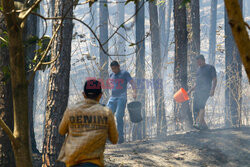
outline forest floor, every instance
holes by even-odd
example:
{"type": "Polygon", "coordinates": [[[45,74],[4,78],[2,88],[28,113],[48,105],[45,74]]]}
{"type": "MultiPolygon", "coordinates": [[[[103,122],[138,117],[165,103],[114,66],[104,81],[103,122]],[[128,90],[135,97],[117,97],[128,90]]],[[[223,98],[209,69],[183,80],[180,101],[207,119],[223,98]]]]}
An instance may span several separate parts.
{"type": "Polygon", "coordinates": [[[202,131],[191,131],[184,134],[178,134],[170,135],[162,139],[151,139],[140,141],[129,142],[117,145],[107,144],[105,152],[105,166],[110,167],[149,167],[153,166],[160,167],[170,167],[174,166],[189,167],[193,166],[210,167],[216,166],[235,167],[250,167],[250,128],[240,128],[236,129],[221,129],[202,131]]]}

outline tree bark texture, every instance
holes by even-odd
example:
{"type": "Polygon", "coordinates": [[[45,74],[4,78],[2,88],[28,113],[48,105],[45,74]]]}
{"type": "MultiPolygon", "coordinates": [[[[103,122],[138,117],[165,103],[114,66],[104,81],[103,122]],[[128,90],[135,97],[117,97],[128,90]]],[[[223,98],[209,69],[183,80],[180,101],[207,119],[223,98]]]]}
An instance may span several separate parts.
{"type": "MultiPolygon", "coordinates": [[[[195,82],[196,78],[197,67],[196,58],[200,53],[200,13],[199,8],[200,10],[199,1],[191,1],[189,5],[188,16],[188,23],[189,27],[188,38],[188,57],[187,55],[188,61],[188,87],[191,88],[195,82]]],[[[188,116],[190,119],[191,123],[193,123],[191,108],[186,112],[188,112],[188,116]]],[[[190,102],[190,106],[191,104],[191,107],[193,102],[191,98],[190,102]]]]}
{"type": "MultiPolygon", "coordinates": [[[[237,127],[241,125],[241,117],[242,95],[242,88],[241,84],[242,76],[242,65],[239,52],[235,42],[233,38],[232,32],[228,20],[227,13],[225,10],[225,33],[226,37],[225,42],[225,67],[226,75],[225,96],[225,118],[225,122],[227,127],[236,126],[238,126],[237,127]]],[[[242,10],[242,0],[239,0],[240,5],[242,10]]]]}
{"type": "MultiPolygon", "coordinates": [[[[105,43],[108,39],[108,20],[109,14],[108,9],[107,0],[105,0],[101,2],[103,3],[99,3],[99,22],[100,26],[99,30],[99,38],[101,43],[105,43]]],[[[100,48],[99,52],[100,56],[100,77],[106,84],[106,82],[109,77],[108,70],[109,66],[109,62],[108,55],[105,54],[101,48],[100,48]]],[[[102,102],[103,104],[107,104],[109,96],[109,91],[108,89],[104,89],[103,93],[102,102]]],[[[104,46],[103,44],[103,48],[107,53],[108,49],[108,41],[104,46]]]]}
{"type": "MultiPolygon", "coordinates": [[[[175,54],[174,75],[174,92],[176,92],[181,88],[185,88],[183,89],[187,90],[187,45],[188,39],[187,41],[186,10],[186,6],[178,7],[182,4],[182,0],[174,0],[174,19],[175,41],[175,54]]],[[[176,130],[180,130],[182,129],[186,126],[190,126],[191,122],[187,117],[188,115],[189,106],[188,102],[182,103],[182,104],[174,102],[174,110],[176,126],[176,130]],[[184,127],[183,124],[184,120],[187,123],[184,127]]]]}
{"type": "MultiPolygon", "coordinates": [[[[36,43],[28,43],[27,41],[36,36],[37,36],[38,32],[37,29],[38,25],[37,16],[33,15],[29,15],[27,18],[25,26],[23,30],[23,39],[25,44],[26,42],[24,53],[25,51],[26,65],[26,71],[27,71],[31,70],[28,68],[34,68],[34,64],[35,65],[32,61],[35,57],[36,43]],[[29,26],[32,25],[34,26],[29,26]]],[[[29,114],[30,132],[31,148],[33,153],[39,153],[39,152],[36,147],[36,144],[34,130],[33,111],[33,105],[34,85],[34,77],[29,83],[28,88],[28,92],[29,114]]],[[[28,80],[31,74],[32,76],[33,71],[31,73],[27,72],[27,78],[28,80]]],[[[35,1],[33,0],[29,2],[32,4],[35,1]]],[[[23,0],[23,4],[24,3],[26,2],[23,0]]]]}
{"type": "Polygon", "coordinates": [[[137,100],[141,102],[142,106],[141,110],[143,119],[143,121],[139,123],[134,125],[135,132],[134,130],[133,135],[133,140],[145,138],[146,136],[146,124],[145,105],[145,78],[145,39],[144,41],[145,33],[145,16],[144,1],[139,1],[136,5],[135,10],[139,10],[136,16],[135,15],[136,27],[136,43],[138,43],[136,46],[136,75],[137,81],[136,79],[137,89],[137,100]],[[143,5],[142,7],[140,6],[143,5]]]}
{"type": "MultiPolygon", "coordinates": [[[[0,101],[0,118],[4,120],[11,130],[13,131],[13,108],[11,88],[11,82],[10,78],[4,71],[4,69],[8,68],[10,64],[9,59],[9,51],[7,47],[8,46],[1,46],[0,49],[0,101]]],[[[15,165],[14,155],[12,150],[11,141],[1,127],[0,128],[0,166],[3,167],[14,167],[15,165]]],[[[6,31],[6,26],[4,22],[0,22],[0,34],[3,34],[4,31],[6,31]]],[[[4,17],[2,13],[0,13],[0,19],[3,19],[4,17]]],[[[0,41],[0,45],[4,44],[0,41]]]]}
{"type": "Polygon", "coordinates": [[[157,134],[158,136],[163,135],[166,133],[166,129],[167,129],[166,125],[166,121],[164,103],[163,81],[162,79],[161,68],[162,63],[161,60],[160,39],[159,25],[158,20],[158,14],[157,7],[155,3],[156,2],[149,2],[149,8],[150,22],[151,42],[152,56],[151,54],[152,62],[153,82],[154,91],[155,103],[155,107],[157,126],[157,134]]]}
{"type": "Polygon", "coordinates": [[[27,167],[31,167],[32,165],[30,150],[29,133],[28,110],[28,83],[26,79],[25,62],[25,58],[23,46],[22,28],[20,26],[20,21],[17,16],[16,13],[12,12],[14,9],[14,1],[8,0],[2,0],[3,12],[5,16],[5,20],[7,24],[8,37],[9,47],[10,65],[11,83],[13,100],[14,118],[14,131],[13,133],[14,139],[12,139],[12,144],[14,152],[16,164],[17,167],[21,167],[25,166],[27,167]]]}
{"type": "MultiPolygon", "coordinates": [[[[60,136],[58,132],[58,128],[64,112],[67,106],[69,93],[69,78],[70,74],[71,52],[71,44],[72,38],[73,24],[72,19],[65,19],[61,28],[57,34],[54,42],[52,48],[52,60],[59,56],[55,62],[51,66],[49,77],[49,85],[48,89],[46,110],[45,123],[43,150],[43,154],[42,158],[43,164],[42,166],[45,167],[62,166],[62,163],[56,161],[57,158],[64,140],[64,136],[60,136]]],[[[54,17],[73,17],[73,11],[72,0],[55,0],[55,10],[54,17]]],[[[56,30],[58,25],[60,24],[61,20],[56,20],[53,24],[53,33],[56,30]]]]}

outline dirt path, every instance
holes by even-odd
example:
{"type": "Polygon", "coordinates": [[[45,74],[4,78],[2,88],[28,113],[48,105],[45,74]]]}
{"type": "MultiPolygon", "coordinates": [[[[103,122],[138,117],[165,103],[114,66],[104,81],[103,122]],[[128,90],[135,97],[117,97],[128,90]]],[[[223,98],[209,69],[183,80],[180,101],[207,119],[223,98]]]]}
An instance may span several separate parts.
{"type": "Polygon", "coordinates": [[[179,134],[168,136],[164,139],[156,139],[132,142],[119,145],[107,145],[105,153],[105,165],[108,167],[115,167],[119,166],[128,167],[140,167],[145,166],[149,167],[154,166],[158,167],[185,166],[191,167],[195,166],[210,167],[214,166],[237,167],[250,167],[250,128],[242,128],[240,129],[223,129],[200,132],[195,131],[184,134],[179,134]]]}

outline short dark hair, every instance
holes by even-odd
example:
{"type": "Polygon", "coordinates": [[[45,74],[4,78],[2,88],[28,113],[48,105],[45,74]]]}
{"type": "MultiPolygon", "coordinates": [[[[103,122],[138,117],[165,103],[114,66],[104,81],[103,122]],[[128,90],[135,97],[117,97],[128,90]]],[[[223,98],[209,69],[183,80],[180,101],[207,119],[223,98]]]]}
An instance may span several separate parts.
{"type": "Polygon", "coordinates": [[[84,88],[84,92],[87,97],[88,98],[92,99],[96,99],[102,92],[101,82],[98,81],[94,79],[90,79],[92,80],[87,80],[85,83],[84,88]]]}
{"type": "Polygon", "coordinates": [[[111,67],[114,66],[119,66],[119,63],[116,61],[112,61],[110,65],[111,67]]]}
{"type": "Polygon", "coordinates": [[[205,61],[205,59],[203,55],[201,54],[197,56],[196,55],[196,60],[200,59],[205,61]]]}

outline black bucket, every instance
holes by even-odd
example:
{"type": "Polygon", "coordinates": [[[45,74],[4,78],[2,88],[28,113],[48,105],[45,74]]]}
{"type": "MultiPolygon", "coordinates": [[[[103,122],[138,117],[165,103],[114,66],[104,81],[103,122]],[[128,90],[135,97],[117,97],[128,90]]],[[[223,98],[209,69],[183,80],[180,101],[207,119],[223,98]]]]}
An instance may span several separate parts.
{"type": "Polygon", "coordinates": [[[135,102],[131,102],[127,104],[127,109],[128,109],[131,122],[136,123],[140,122],[141,120],[142,122],[141,109],[141,103],[138,101],[133,101],[135,102]]]}

